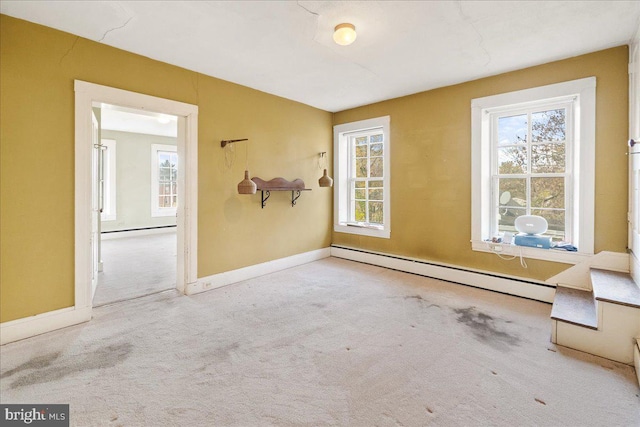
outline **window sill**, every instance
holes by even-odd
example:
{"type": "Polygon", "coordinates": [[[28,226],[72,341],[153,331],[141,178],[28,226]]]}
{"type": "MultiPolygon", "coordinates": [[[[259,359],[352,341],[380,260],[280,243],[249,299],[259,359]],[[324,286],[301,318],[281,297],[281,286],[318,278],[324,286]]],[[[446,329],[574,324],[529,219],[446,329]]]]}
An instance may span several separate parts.
{"type": "Polygon", "coordinates": [[[176,208],[168,208],[165,210],[156,210],[152,211],[151,217],[163,217],[176,216],[177,210],[176,208]]]}
{"type": "Polygon", "coordinates": [[[495,243],[478,240],[472,240],[472,250],[477,251],[491,253],[496,253],[507,256],[515,256],[519,257],[521,255],[525,258],[556,262],[570,264],[577,264],[591,257],[592,254],[564,251],[552,249],[542,249],[530,247],[519,246],[512,244],[495,243]]]}
{"type": "Polygon", "coordinates": [[[367,226],[354,225],[350,225],[347,223],[341,223],[337,224],[334,224],[334,231],[343,233],[360,235],[372,237],[383,238],[390,238],[390,230],[382,228],[367,226]]]}

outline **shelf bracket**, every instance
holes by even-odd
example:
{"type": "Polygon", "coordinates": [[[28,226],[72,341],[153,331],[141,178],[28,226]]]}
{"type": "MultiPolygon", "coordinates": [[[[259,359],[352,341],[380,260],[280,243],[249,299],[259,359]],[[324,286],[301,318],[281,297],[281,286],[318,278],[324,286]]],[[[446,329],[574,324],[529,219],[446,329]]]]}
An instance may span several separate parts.
{"type": "Polygon", "coordinates": [[[266,202],[269,198],[271,193],[270,192],[269,190],[261,190],[261,195],[262,207],[263,209],[266,205],[266,202]],[[265,198],[265,194],[266,192],[266,196],[265,198]]]}
{"type": "Polygon", "coordinates": [[[297,198],[298,199],[301,195],[301,191],[299,190],[292,190],[291,194],[292,196],[292,207],[296,205],[297,198]]]}

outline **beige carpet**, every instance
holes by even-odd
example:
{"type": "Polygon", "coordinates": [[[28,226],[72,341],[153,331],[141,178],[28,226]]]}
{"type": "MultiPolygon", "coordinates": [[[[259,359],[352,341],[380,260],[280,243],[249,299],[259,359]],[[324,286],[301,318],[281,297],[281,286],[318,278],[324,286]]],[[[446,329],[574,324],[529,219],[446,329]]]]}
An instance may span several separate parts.
{"type": "Polygon", "coordinates": [[[640,425],[640,398],[633,368],[550,344],[550,305],[338,259],[331,258],[191,297],[178,296],[170,292],[99,308],[92,322],[1,347],[0,394],[3,403],[70,403],[72,426],[260,426],[264,425],[439,426],[625,426],[640,425]]]}
{"type": "Polygon", "coordinates": [[[165,233],[142,236],[128,237],[102,240],[102,257],[104,264],[103,271],[98,274],[98,283],[92,305],[97,306],[142,296],[161,291],[176,288],[177,243],[175,229],[165,233]]]}

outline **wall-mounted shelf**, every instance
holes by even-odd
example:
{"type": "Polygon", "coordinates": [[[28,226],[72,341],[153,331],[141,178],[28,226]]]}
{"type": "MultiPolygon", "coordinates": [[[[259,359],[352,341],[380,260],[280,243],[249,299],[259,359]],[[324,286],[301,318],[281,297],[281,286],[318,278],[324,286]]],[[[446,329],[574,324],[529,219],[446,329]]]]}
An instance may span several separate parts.
{"type": "Polygon", "coordinates": [[[275,178],[269,181],[265,181],[257,177],[253,177],[252,180],[257,186],[257,188],[261,193],[262,208],[266,207],[266,202],[269,198],[271,194],[271,191],[291,191],[291,203],[292,207],[296,205],[296,202],[301,195],[301,191],[311,191],[311,189],[305,187],[304,182],[300,179],[296,179],[292,181],[289,181],[283,178],[275,178]]]}

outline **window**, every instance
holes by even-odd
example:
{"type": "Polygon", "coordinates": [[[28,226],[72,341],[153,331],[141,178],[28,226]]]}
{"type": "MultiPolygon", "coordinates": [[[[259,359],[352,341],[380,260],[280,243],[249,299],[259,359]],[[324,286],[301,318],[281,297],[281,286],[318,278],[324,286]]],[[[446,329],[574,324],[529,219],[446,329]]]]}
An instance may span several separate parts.
{"type": "Polygon", "coordinates": [[[100,154],[100,168],[99,172],[100,176],[100,199],[101,221],[111,221],[116,220],[116,141],[109,139],[101,139],[102,148],[100,154]]]}
{"type": "Polygon", "coordinates": [[[153,144],[151,148],[152,153],[151,157],[152,165],[152,217],[167,216],[175,216],[178,201],[177,184],[177,177],[178,159],[176,146],[153,144]]]}
{"type": "Polygon", "coordinates": [[[335,179],[334,204],[334,231],[386,238],[390,238],[390,193],[389,189],[390,175],[389,157],[390,153],[390,140],[389,135],[390,117],[383,117],[334,126],[335,179]]]}
{"type": "MultiPolygon", "coordinates": [[[[593,254],[593,223],[595,132],[595,77],[472,100],[472,245],[474,250],[489,250],[483,241],[507,231],[515,232],[514,221],[520,215],[536,215],[544,217],[550,225],[546,234],[554,240],[571,243],[582,253],[593,254]]],[[[563,252],[527,248],[527,257],[545,259],[562,259],[563,252]]]]}

